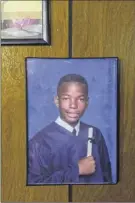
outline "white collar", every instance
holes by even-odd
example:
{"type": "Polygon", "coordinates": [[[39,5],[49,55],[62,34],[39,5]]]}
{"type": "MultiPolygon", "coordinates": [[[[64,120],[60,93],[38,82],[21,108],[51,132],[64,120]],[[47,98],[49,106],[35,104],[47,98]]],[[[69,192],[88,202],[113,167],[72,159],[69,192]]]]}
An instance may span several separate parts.
{"type": "Polygon", "coordinates": [[[58,117],[55,122],[59,125],[63,127],[67,130],[71,132],[73,132],[73,128],[74,129],[76,130],[76,135],[80,134],[79,133],[80,125],[80,120],[74,128],[64,121],[59,117],[58,117]]]}

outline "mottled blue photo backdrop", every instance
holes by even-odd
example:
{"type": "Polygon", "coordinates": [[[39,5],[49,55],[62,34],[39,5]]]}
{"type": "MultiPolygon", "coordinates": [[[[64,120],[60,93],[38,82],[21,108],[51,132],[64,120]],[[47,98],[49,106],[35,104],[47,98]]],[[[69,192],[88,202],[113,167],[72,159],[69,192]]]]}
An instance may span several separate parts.
{"type": "Polygon", "coordinates": [[[112,168],[113,182],[116,183],[117,179],[117,126],[117,65],[117,58],[77,59],[52,59],[28,58],[26,63],[27,81],[27,102],[28,116],[27,120],[28,124],[28,139],[32,138],[36,133],[58,117],[58,110],[54,103],[54,97],[56,94],[57,84],[60,78],[65,75],[71,73],[76,73],[81,75],[85,77],[88,82],[89,88],[89,95],[90,99],[88,108],[82,118],[84,122],[98,127],[101,131],[105,139],[109,152],[112,168]]]}

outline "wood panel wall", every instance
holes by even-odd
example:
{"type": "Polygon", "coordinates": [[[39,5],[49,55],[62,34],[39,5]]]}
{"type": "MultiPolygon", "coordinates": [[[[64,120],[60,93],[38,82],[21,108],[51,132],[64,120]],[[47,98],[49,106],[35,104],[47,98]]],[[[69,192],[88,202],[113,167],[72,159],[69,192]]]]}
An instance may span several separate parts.
{"type": "Polygon", "coordinates": [[[135,164],[133,164],[135,160],[135,109],[134,105],[135,97],[135,1],[74,1],[73,6],[73,57],[92,57],[101,56],[107,57],[115,56],[119,57],[120,61],[120,104],[119,125],[119,156],[120,162],[119,169],[120,173],[119,175],[120,180],[117,185],[85,186],[73,186],[73,201],[94,202],[101,202],[99,201],[108,202],[119,202],[117,201],[126,202],[135,201],[135,186],[134,182],[135,178],[135,164]]]}
{"type": "Polygon", "coordinates": [[[57,201],[61,202],[68,201],[68,186],[46,186],[42,187],[36,186],[26,186],[26,109],[25,86],[25,57],[68,57],[68,1],[51,1],[51,26],[52,46],[24,46],[2,47],[2,187],[2,202],[45,202],[50,201],[54,202],[57,201]]]}

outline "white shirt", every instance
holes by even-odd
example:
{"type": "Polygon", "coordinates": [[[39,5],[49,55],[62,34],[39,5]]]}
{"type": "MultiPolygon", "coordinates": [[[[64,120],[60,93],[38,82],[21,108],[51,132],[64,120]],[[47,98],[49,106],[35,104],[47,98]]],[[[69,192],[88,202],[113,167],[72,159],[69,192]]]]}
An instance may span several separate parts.
{"type": "Polygon", "coordinates": [[[64,121],[59,117],[58,117],[55,122],[59,125],[67,130],[72,133],[75,128],[76,132],[76,137],[79,133],[80,127],[80,120],[74,128],[68,124],[68,123],[64,121]]]}

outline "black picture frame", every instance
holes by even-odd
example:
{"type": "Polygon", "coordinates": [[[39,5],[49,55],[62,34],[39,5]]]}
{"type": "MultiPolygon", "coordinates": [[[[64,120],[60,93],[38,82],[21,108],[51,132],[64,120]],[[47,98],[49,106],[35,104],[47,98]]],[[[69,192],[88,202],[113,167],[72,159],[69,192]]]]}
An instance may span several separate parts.
{"type": "MultiPolygon", "coordinates": [[[[27,186],[62,185],[69,185],[69,198],[71,195],[71,186],[76,184],[77,185],[114,185],[118,183],[119,179],[119,134],[118,130],[119,122],[118,116],[119,110],[119,70],[120,62],[118,57],[100,57],[70,58],[64,58],[42,57],[44,58],[36,57],[25,57],[26,89],[26,124],[27,138],[26,153],[27,165],[26,172],[27,170],[26,183],[27,186]],[[66,68],[66,73],[78,73],[86,78],[91,88],[90,93],[93,98],[92,94],[96,94],[95,99],[91,99],[91,104],[98,100],[103,101],[98,103],[100,104],[105,102],[108,100],[108,104],[106,105],[105,110],[99,112],[103,112],[104,118],[108,124],[108,119],[106,119],[106,114],[111,118],[107,112],[113,107],[116,109],[111,111],[116,114],[112,116],[113,121],[110,126],[112,126],[114,121],[115,125],[111,128],[116,132],[110,136],[111,129],[110,131],[106,124],[105,125],[107,130],[105,133],[103,127],[93,123],[94,113],[92,109],[99,109],[97,108],[91,107],[91,111],[92,125],[97,127],[103,132],[103,136],[107,133],[108,139],[107,148],[112,151],[111,154],[110,159],[112,167],[112,180],[103,182],[95,182],[91,183],[85,182],[71,182],[65,183],[53,182],[37,183],[33,183],[29,181],[28,171],[29,163],[29,148],[30,150],[29,140],[47,125],[45,125],[45,122],[52,123],[56,117],[57,112],[53,106],[49,107],[53,101],[52,97],[46,94],[47,93],[54,96],[57,91],[57,87],[53,84],[58,84],[55,80],[60,81],[55,78],[61,78],[61,76],[65,74],[64,65],[66,68]],[[30,111],[33,118],[38,119],[39,123],[44,126],[38,128],[37,133],[33,133],[31,129],[32,123],[30,119],[30,111]],[[91,84],[96,84],[97,76],[101,83],[101,79],[106,87],[100,94],[96,92],[94,86],[101,88],[102,84],[98,82],[96,86],[91,84]],[[43,102],[44,110],[50,108],[53,116],[51,118],[51,114],[46,113],[42,110],[39,114],[37,112],[41,110],[41,104],[43,102]],[[83,64],[86,60],[96,61],[96,67],[94,63],[90,65],[83,64]],[[45,115],[42,123],[37,115],[40,115],[41,117],[41,112],[45,115]],[[41,99],[41,93],[44,88],[44,93],[45,97],[41,99]],[[91,74],[86,73],[86,68],[91,69],[91,74]],[[32,93],[36,99],[38,97],[38,102],[35,102],[35,99],[32,99],[32,93]],[[115,98],[111,99],[111,88],[113,93],[114,97],[115,98]],[[78,61],[78,65],[76,64],[71,65],[74,61],[78,61]],[[102,64],[105,64],[107,60],[110,61],[107,66],[102,64]],[[35,97],[35,94],[39,91],[41,91],[39,95],[35,97]],[[107,71],[105,75],[102,73],[103,69],[107,71]],[[111,106],[109,100],[114,102],[111,106]],[[113,141],[108,141],[112,136],[113,141]],[[92,76],[94,70],[96,76],[92,76]],[[34,101],[36,105],[32,105],[32,101],[34,101]],[[114,150],[111,143],[116,143],[113,145],[115,149],[114,150]],[[115,88],[110,86],[115,84],[115,88]],[[105,99],[100,99],[102,95],[105,99]],[[103,96],[107,95],[108,99],[107,99],[103,96]],[[85,72],[84,69],[82,71],[82,67],[85,67],[85,72]],[[57,70],[54,69],[54,66],[57,67],[57,70]],[[40,65],[40,69],[36,69],[40,65]],[[41,70],[41,78],[39,76],[41,70]],[[102,74],[98,74],[101,70],[102,74]],[[29,79],[35,77],[37,79],[29,79]],[[34,117],[34,112],[37,113],[34,117]],[[40,108],[39,108],[38,104],[40,103],[40,108]],[[100,77],[103,74],[104,77],[100,77]],[[33,87],[33,90],[29,89],[33,87]],[[37,104],[37,110],[35,107],[37,104]],[[47,84],[44,86],[45,82],[47,84]],[[107,74],[107,77],[104,76],[107,74]],[[79,63],[81,64],[79,67],[79,63]],[[40,102],[39,101],[40,97],[40,102]]],[[[88,120],[86,122],[87,124],[90,117],[90,112],[87,115],[88,120]]],[[[96,119],[98,120],[100,116],[97,113],[96,119]]],[[[35,129],[37,121],[33,125],[35,129]]],[[[93,144],[95,144],[94,141],[93,139],[93,144]]]]}
{"type": "MultiPolygon", "coordinates": [[[[26,37],[24,38],[17,38],[11,39],[13,38],[9,39],[3,38],[1,36],[1,45],[31,45],[50,45],[51,43],[51,39],[50,22],[50,1],[48,0],[41,0],[42,2],[42,33],[43,37],[41,38],[29,38],[31,37],[27,38],[26,37]]],[[[1,28],[2,28],[2,20],[1,22],[1,28]]],[[[2,29],[1,29],[1,33],[2,33],[2,29]]],[[[25,2],[27,2],[26,0],[25,2]]]]}

